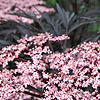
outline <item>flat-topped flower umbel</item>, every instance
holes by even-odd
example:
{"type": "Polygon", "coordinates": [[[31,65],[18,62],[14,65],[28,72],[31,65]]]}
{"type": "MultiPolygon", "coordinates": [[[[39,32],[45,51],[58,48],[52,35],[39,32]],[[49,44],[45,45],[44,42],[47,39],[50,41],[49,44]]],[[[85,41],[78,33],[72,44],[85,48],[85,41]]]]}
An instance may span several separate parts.
{"type": "Polygon", "coordinates": [[[49,33],[45,33],[45,34],[41,33],[36,36],[28,37],[26,36],[22,39],[18,40],[19,44],[17,45],[13,45],[2,48],[0,52],[0,100],[4,100],[8,99],[13,100],[26,100],[24,99],[31,100],[31,99],[38,100],[96,100],[100,99],[100,44],[96,42],[92,42],[81,44],[83,45],[78,46],[74,49],[69,49],[69,51],[64,51],[62,50],[61,52],[57,46],[55,50],[54,45],[60,42],[61,41],[67,39],[69,39],[69,37],[64,35],[62,36],[53,36],[53,35],[49,33]]]}
{"type": "Polygon", "coordinates": [[[18,9],[20,9],[28,13],[34,12],[39,19],[41,17],[41,13],[40,15],[39,11],[42,12],[54,12],[54,9],[52,8],[47,8],[45,5],[44,7],[45,3],[43,0],[29,0],[31,1],[27,0],[0,0],[0,20],[12,20],[10,19],[17,20],[22,20],[24,22],[32,23],[33,21],[33,20],[22,17],[10,15],[8,14],[14,12],[20,13],[20,10],[18,9]]]}

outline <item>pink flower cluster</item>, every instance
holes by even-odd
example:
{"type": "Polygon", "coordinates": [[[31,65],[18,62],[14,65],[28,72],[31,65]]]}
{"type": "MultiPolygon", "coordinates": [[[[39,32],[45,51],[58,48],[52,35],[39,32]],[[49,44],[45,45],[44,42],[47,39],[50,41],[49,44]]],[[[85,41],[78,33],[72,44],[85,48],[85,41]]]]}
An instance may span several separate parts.
{"type": "Polygon", "coordinates": [[[93,42],[85,43],[81,45],[77,46],[77,48],[73,49],[66,50],[63,52],[61,52],[53,50],[53,44],[66,39],[69,39],[69,37],[64,35],[62,36],[53,36],[53,35],[49,33],[45,33],[45,34],[41,33],[36,36],[28,37],[26,36],[22,39],[18,40],[19,44],[17,45],[13,45],[5,47],[0,51],[0,67],[1,71],[0,72],[0,100],[32,100],[30,99],[39,100],[96,100],[100,99],[100,44],[96,42],[93,42]]]}
{"type": "Polygon", "coordinates": [[[35,9],[37,9],[42,12],[46,11],[44,12],[51,12],[55,10],[52,8],[48,8],[44,6],[42,6],[46,3],[42,0],[29,0],[31,1],[27,0],[0,0],[0,20],[4,19],[5,20],[11,19],[18,20],[19,19],[25,22],[27,22],[31,23],[32,21],[32,20],[25,18],[16,16],[10,15],[7,13],[17,12],[21,12],[17,9],[19,8],[25,11],[26,12],[34,12],[37,16],[39,19],[41,16],[41,14],[35,9]]]}

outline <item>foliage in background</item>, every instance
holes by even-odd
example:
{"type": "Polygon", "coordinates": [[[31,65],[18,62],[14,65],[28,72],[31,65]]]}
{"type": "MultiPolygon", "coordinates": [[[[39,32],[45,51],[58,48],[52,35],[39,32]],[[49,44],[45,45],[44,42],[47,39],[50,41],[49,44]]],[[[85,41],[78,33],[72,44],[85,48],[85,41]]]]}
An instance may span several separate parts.
{"type": "Polygon", "coordinates": [[[58,0],[43,0],[45,1],[47,6],[51,7],[56,5],[57,1],[58,0]]]}
{"type": "MultiPolygon", "coordinates": [[[[71,12],[69,13],[73,13],[74,11],[75,15],[77,15],[83,17],[84,17],[85,13],[89,12],[91,9],[91,11],[92,12],[88,13],[88,17],[90,17],[94,15],[94,16],[97,15],[99,16],[97,17],[98,19],[100,15],[99,10],[100,9],[92,10],[96,8],[96,7],[100,7],[100,0],[94,0],[96,1],[92,0],[56,0],[56,1],[55,5],[57,2],[60,6],[62,8],[66,11],[71,12]]],[[[77,34],[79,38],[81,33],[82,34],[84,35],[80,36],[84,38],[82,40],[83,42],[85,38],[86,40],[86,36],[88,40],[88,37],[86,35],[87,33],[89,37],[91,37],[97,35],[96,33],[99,31],[100,31],[100,21],[95,22],[97,23],[94,22],[93,24],[89,24],[84,26],[82,26],[81,31],[79,28],[79,31],[77,30],[74,31],[76,35],[72,36],[76,38],[74,40],[78,41],[73,43],[72,41],[72,45],[74,45],[80,43],[81,38],[80,40],[80,37],[78,40],[77,38],[77,34]]],[[[50,2],[51,0],[44,0],[47,1],[48,3],[48,1],[50,2]]],[[[51,3],[47,4],[49,5],[51,3]]]]}

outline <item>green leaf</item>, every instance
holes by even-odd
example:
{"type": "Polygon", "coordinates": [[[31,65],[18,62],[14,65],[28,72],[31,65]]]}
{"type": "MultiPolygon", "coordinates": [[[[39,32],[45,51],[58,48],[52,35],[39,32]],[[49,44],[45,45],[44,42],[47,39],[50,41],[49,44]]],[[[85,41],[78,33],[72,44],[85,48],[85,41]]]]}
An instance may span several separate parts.
{"type": "Polygon", "coordinates": [[[0,66],[0,70],[1,72],[3,68],[1,64],[0,66]]]}
{"type": "Polygon", "coordinates": [[[9,64],[5,67],[9,70],[12,69],[16,69],[17,67],[14,61],[11,61],[7,63],[9,64]]]}

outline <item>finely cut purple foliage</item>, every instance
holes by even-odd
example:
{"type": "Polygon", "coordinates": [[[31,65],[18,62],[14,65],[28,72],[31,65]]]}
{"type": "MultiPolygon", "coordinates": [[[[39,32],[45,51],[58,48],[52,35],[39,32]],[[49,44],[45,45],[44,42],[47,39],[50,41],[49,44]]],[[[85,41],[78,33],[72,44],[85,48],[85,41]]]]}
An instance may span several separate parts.
{"type": "Polygon", "coordinates": [[[22,39],[18,40],[19,44],[17,45],[13,45],[5,47],[0,51],[0,67],[2,67],[1,71],[0,72],[0,100],[30,100],[31,100],[33,95],[34,99],[35,100],[96,100],[100,99],[100,44],[97,42],[93,42],[85,43],[81,45],[77,46],[77,48],[73,49],[69,48],[69,50],[67,49],[63,52],[55,51],[53,48],[52,44],[57,43],[62,40],[69,39],[69,37],[64,35],[56,37],[49,33],[42,34],[42,33],[35,36],[28,37],[26,36],[22,39]],[[39,90],[41,92],[32,91],[28,89],[29,87],[34,88],[39,90]]]}

